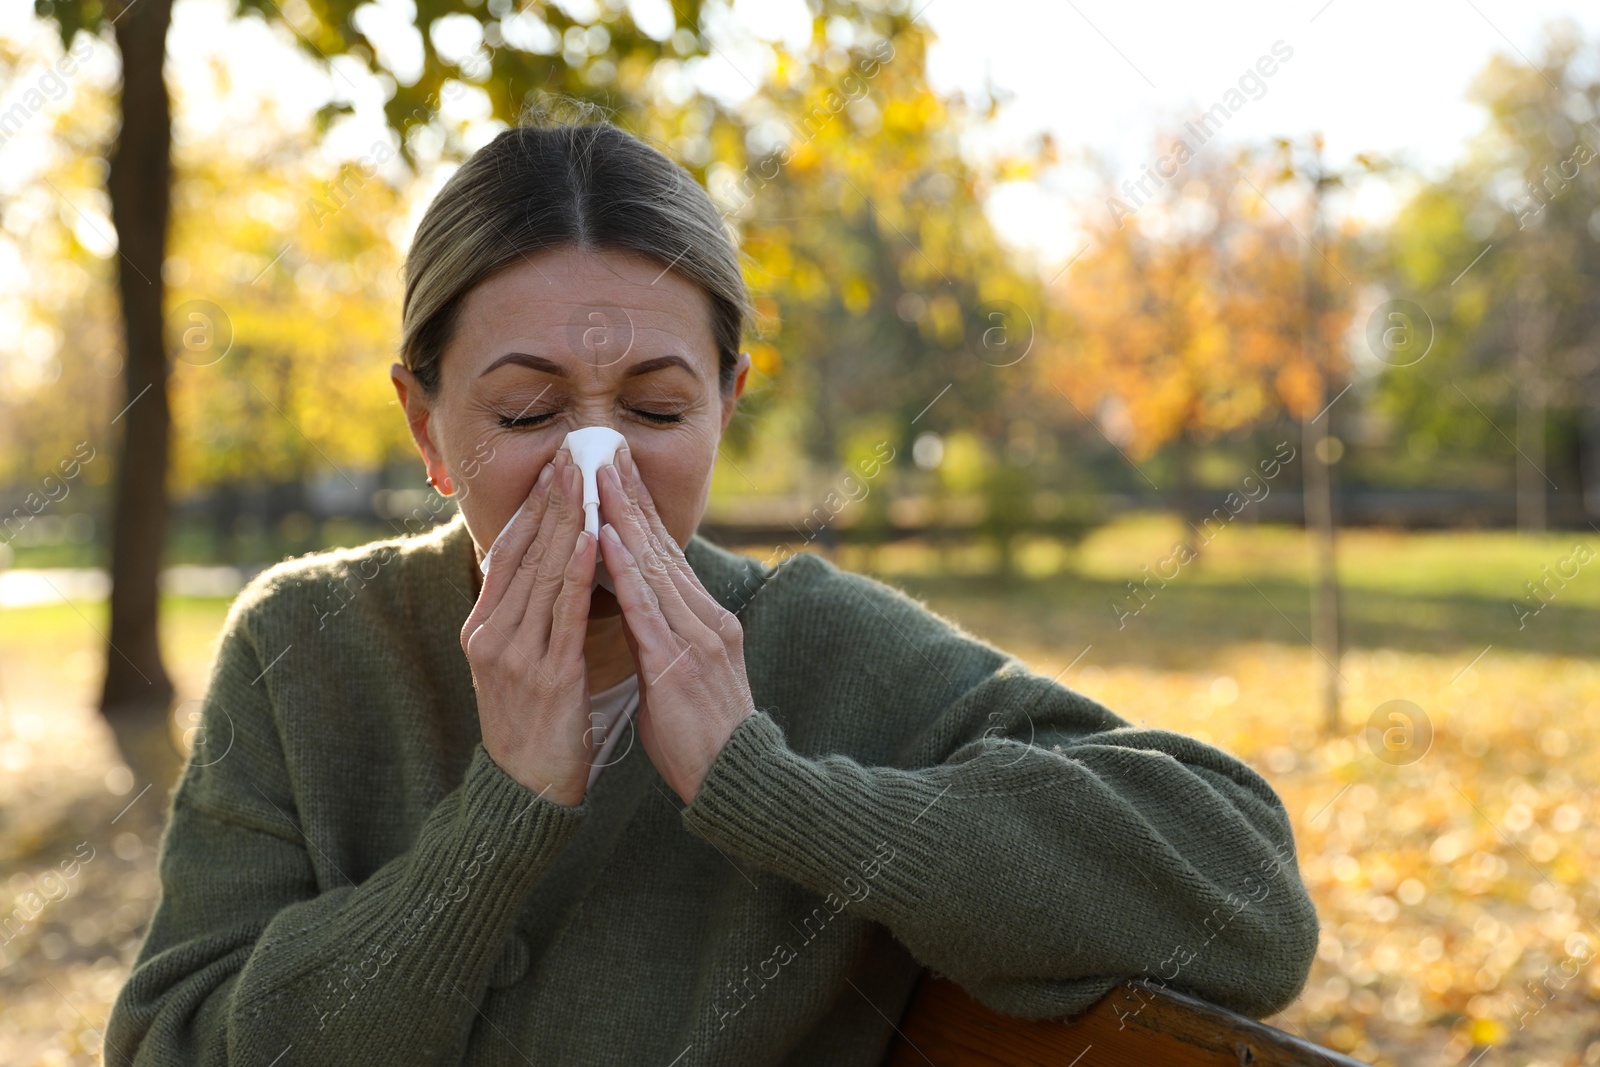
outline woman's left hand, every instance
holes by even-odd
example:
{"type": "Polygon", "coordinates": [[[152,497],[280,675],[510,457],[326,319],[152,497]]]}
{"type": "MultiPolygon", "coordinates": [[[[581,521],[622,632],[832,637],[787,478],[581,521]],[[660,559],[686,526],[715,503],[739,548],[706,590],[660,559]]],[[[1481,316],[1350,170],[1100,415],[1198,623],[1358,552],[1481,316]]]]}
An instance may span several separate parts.
{"type": "Polygon", "coordinates": [[[638,671],[641,696],[636,718],[643,746],[665,782],[688,804],[696,797],[707,771],[739,723],[754,712],[743,656],[743,634],[739,620],[704,589],[675,540],[666,530],[625,446],[614,462],[597,472],[601,512],[613,520],[601,528],[600,547],[623,614],[624,631],[638,671]]]}

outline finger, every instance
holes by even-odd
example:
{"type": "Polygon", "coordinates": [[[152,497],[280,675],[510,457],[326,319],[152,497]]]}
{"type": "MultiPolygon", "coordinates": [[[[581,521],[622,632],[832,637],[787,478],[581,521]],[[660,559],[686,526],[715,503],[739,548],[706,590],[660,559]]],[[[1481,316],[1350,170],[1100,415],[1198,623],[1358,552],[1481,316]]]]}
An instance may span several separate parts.
{"type": "Polygon", "coordinates": [[[667,543],[667,555],[677,566],[677,574],[684,580],[678,583],[678,592],[708,626],[716,627],[732,614],[702,584],[685,554],[656,509],[656,502],[634,464],[634,458],[628,455],[619,472],[622,476],[622,484],[630,494],[660,541],[667,543]]]}
{"type": "MultiPolygon", "coordinates": [[[[542,469],[526,497],[486,552],[482,567],[486,588],[495,562],[518,559],[526,550],[538,528],[538,519],[554,478],[555,464],[549,461],[542,469]]],[[[509,568],[502,566],[501,573],[507,573],[509,568]]]]}
{"type": "Polygon", "coordinates": [[[525,603],[525,611],[519,623],[518,643],[535,655],[543,655],[551,637],[554,604],[563,587],[566,569],[578,546],[577,536],[583,527],[581,475],[576,465],[569,462],[565,466],[559,509],[548,517],[534,548],[539,554],[526,560],[523,568],[532,575],[525,603]]]}
{"type": "Polygon", "coordinates": [[[675,566],[675,576],[680,594],[707,626],[720,631],[733,616],[705,588],[687,560],[686,555],[667,529],[656,508],[648,488],[628,454],[619,468],[624,487],[632,496],[651,529],[655,531],[657,541],[665,545],[667,557],[675,566]]]}
{"type": "Polygon", "coordinates": [[[496,539],[485,559],[487,566],[480,600],[485,606],[484,619],[494,617],[497,625],[514,627],[520,612],[521,597],[514,598],[509,602],[512,608],[510,618],[500,609],[507,604],[507,593],[519,582],[521,561],[527,555],[541,528],[560,483],[560,467],[552,462],[545,465],[528,497],[496,539]]]}
{"type": "Polygon", "coordinates": [[[546,504],[537,528],[523,552],[516,556],[507,555],[506,560],[517,559],[517,564],[509,577],[509,585],[492,619],[509,633],[519,627],[530,609],[530,600],[540,586],[547,587],[546,611],[558,588],[574,540],[575,534],[562,535],[562,525],[573,509],[571,497],[574,468],[559,452],[553,462],[553,477],[546,504]]]}
{"type": "Polygon", "coordinates": [[[638,474],[629,449],[625,444],[618,451],[615,467],[623,490],[632,504],[640,511],[645,526],[658,549],[673,562],[682,565],[683,569],[689,569],[681,547],[668,531],[656,511],[653,501],[638,474]]]}
{"type": "MultiPolygon", "coordinates": [[[[639,702],[636,714],[645,717],[648,707],[648,679],[642,665],[641,652],[637,639],[628,623],[626,613],[622,617],[622,626],[623,634],[638,676],[639,702]]],[[[598,538],[596,542],[598,548],[602,542],[598,538]]]]}
{"type": "Polygon", "coordinates": [[[547,659],[557,665],[584,664],[583,652],[594,577],[599,552],[597,539],[579,527],[576,541],[563,576],[563,581],[552,608],[551,631],[546,653],[547,659]]]}
{"type": "MultiPolygon", "coordinates": [[[[547,507],[556,469],[552,464],[546,464],[521,505],[493,543],[485,557],[486,569],[478,598],[463,628],[464,646],[473,634],[489,620],[504,601],[506,592],[513,582],[517,569],[510,561],[518,559],[526,552],[541,523],[547,507]]],[[[496,620],[496,628],[502,628],[502,620],[496,620]]]]}
{"type": "Polygon", "coordinates": [[[662,613],[659,598],[654,588],[641,573],[635,558],[621,540],[614,526],[608,523],[602,525],[600,541],[603,558],[612,577],[616,597],[622,609],[625,627],[632,633],[643,685],[647,666],[654,671],[660,671],[664,663],[678,655],[684,642],[675,639],[672,627],[662,613]]]}
{"type": "Polygon", "coordinates": [[[697,642],[706,637],[715,624],[706,622],[687,604],[679,590],[676,569],[665,552],[658,548],[651,536],[642,513],[622,489],[616,467],[609,465],[601,469],[600,479],[609,491],[609,500],[602,499],[602,508],[611,520],[609,524],[620,536],[636,567],[657,597],[661,611],[672,629],[688,640],[697,642]]]}
{"type": "MultiPolygon", "coordinates": [[[[626,614],[622,618],[622,629],[625,642],[636,665],[639,663],[640,651],[637,639],[628,623],[626,614]]],[[[641,676],[640,681],[642,700],[645,679],[641,676]]],[[[600,544],[599,538],[596,546],[600,544]]]]}

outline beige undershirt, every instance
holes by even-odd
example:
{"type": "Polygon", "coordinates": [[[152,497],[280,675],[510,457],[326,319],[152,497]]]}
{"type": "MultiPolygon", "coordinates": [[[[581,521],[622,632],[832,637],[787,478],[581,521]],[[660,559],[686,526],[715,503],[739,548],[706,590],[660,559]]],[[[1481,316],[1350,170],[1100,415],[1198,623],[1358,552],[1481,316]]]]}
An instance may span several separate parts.
{"type": "Polygon", "coordinates": [[[604,767],[626,756],[631,743],[618,748],[621,738],[630,732],[626,721],[638,707],[638,675],[634,672],[617,684],[597,693],[592,693],[590,718],[592,725],[589,735],[590,741],[597,749],[592,757],[588,787],[592,787],[604,767]]]}

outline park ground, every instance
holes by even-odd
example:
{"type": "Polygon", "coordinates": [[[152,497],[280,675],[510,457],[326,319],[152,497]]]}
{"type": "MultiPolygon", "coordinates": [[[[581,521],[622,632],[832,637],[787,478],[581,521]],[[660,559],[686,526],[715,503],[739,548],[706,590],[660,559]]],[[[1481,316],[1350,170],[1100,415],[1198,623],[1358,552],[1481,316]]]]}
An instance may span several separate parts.
{"type": "MultiPolygon", "coordinates": [[[[840,551],[839,565],[878,576],[1133,722],[1188,733],[1243,757],[1275,786],[1293,817],[1300,867],[1321,917],[1321,947],[1304,993],[1272,1024],[1383,1066],[1600,1065],[1600,929],[1600,821],[1596,737],[1600,724],[1600,533],[1344,532],[1340,548],[1345,630],[1340,723],[1328,730],[1320,701],[1324,664],[1309,647],[1308,551],[1300,530],[1246,525],[1224,530],[1193,563],[1170,563],[1180,527],[1163,517],[1136,517],[1099,530],[1080,546],[1031,541],[1018,555],[1020,576],[1001,582],[981,546],[937,552],[914,544],[840,551]],[[1414,731],[1397,749],[1366,728],[1375,711],[1394,700],[1410,701],[1432,733],[1423,752],[1414,731]],[[1126,582],[1145,579],[1144,567],[1171,577],[1134,600],[1126,582]]],[[[0,612],[0,915],[30,915],[0,948],[0,1063],[98,1063],[102,1027],[158,896],[155,866],[163,798],[140,791],[92,707],[99,679],[104,603],[59,603],[0,612]]],[[[173,598],[165,604],[163,643],[183,700],[200,697],[227,598],[173,598]]],[[[192,703],[178,706],[178,733],[192,703]]]]}

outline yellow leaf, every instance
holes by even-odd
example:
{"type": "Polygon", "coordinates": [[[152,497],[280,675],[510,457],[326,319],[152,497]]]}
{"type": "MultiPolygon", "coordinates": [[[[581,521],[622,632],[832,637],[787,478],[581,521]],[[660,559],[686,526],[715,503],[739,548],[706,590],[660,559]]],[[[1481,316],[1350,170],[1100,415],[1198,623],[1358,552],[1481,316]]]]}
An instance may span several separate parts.
{"type": "Polygon", "coordinates": [[[1470,1028],[1470,1034],[1473,1041],[1476,1045],[1499,1045],[1505,1040],[1506,1028],[1504,1024],[1496,1020],[1487,1018],[1476,1018],[1471,1021],[1470,1028]]]}

